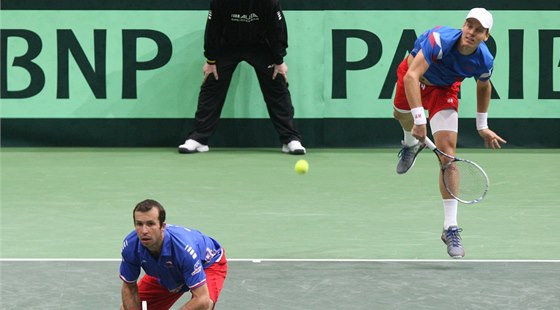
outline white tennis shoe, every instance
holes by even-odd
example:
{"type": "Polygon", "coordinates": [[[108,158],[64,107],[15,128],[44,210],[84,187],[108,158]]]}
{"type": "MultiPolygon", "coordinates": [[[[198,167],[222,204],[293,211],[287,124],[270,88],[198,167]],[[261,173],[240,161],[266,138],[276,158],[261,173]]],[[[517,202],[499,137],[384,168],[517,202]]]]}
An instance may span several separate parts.
{"type": "Polygon", "coordinates": [[[291,154],[296,155],[302,155],[306,154],[306,150],[302,145],[300,141],[296,140],[291,140],[288,144],[284,144],[282,147],[282,152],[291,154]]]}
{"type": "Polygon", "coordinates": [[[200,143],[195,140],[191,139],[187,139],[184,144],[178,146],[178,149],[179,153],[186,154],[201,152],[207,152],[209,151],[209,147],[200,143]]]}

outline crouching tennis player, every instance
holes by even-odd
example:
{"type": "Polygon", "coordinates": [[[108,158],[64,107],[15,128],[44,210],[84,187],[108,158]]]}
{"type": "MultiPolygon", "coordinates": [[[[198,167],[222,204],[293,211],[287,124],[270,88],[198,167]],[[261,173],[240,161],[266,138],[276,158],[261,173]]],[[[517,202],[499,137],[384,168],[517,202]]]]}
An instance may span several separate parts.
{"type": "Polygon", "coordinates": [[[120,278],[124,281],[122,287],[122,302],[121,309],[141,309],[141,304],[146,304],[149,310],[169,309],[185,292],[190,291],[192,295],[191,299],[179,309],[192,309],[209,310],[214,309],[227,274],[227,261],[224,251],[218,242],[196,230],[188,228],[165,223],[165,210],[161,204],[154,200],[147,199],[137,204],[133,212],[135,231],[131,232],[124,240],[122,248],[122,261],[120,267],[120,278]],[[137,282],[142,267],[145,273],[143,277],[137,282]]]}

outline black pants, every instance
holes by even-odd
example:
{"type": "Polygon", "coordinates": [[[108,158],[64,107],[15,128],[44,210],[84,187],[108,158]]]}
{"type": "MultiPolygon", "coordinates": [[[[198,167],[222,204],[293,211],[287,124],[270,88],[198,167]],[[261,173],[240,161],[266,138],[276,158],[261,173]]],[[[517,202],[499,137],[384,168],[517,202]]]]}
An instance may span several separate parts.
{"type": "Polygon", "coordinates": [[[195,129],[188,135],[188,139],[193,139],[203,144],[208,144],[208,140],[216,131],[229,86],[234,72],[238,64],[242,61],[249,63],[255,70],[271,121],[279,135],[280,142],[286,144],[293,140],[301,141],[301,136],[296,130],[294,124],[294,111],[288,86],[283,76],[277,75],[276,79],[272,79],[274,69],[272,59],[267,50],[262,51],[236,52],[231,55],[219,57],[217,63],[218,80],[211,74],[203,84],[200,91],[197,110],[195,116],[195,129]]]}

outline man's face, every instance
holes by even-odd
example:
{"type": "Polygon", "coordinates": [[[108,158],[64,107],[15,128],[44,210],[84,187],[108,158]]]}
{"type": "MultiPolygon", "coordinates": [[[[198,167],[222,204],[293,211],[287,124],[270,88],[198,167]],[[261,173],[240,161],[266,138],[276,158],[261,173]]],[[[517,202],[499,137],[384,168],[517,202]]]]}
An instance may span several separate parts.
{"type": "Polygon", "coordinates": [[[468,18],[465,22],[462,29],[462,44],[467,47],[474,49],[478,47],[478,46],[482,41],[486,41],[489,37],[489,34],[486,28],[484,28],[478,20],[473,18],[468,18]]]}
{"type": "Polygon", "coordinates": [[[135,229],[138,237],[143,245],[147,248],[152,251],[159,252],[163,241],[163,235],[165,224],[164,222],[161,226],[158,218],[159,212],[157,208],[153,208],[147,212],[142,212],[136,211],[134,214],[135,229]]]}

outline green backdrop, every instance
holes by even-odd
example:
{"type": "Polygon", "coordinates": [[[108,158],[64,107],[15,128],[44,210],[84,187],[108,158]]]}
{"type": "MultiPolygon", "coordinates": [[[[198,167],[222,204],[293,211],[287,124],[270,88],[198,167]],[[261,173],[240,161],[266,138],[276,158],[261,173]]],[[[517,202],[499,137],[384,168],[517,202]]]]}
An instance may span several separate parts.
{"type": "MultiPolygon", "coordinates": [[[[154,124],[173,123],[166,135],[174,138],[166,141],[155,138],[159,145],[173,144],[191,128],[201,79],[203,34],[207,12],[207,1],[196,1],[190,7],[171,0],[177,8],[140,1],[137,8],[129,9],[123,0],[111,4],[101,1],[82,7],[67,1],[48,3],[27,0],[19,2],[4,1],[1,13],[2,43],[2,99],[1,106],[3,145],[48,144],[48,140],[81,141],[88,145],[99,145],[102,136],[84,142],[82,132],[104,132],[100,127],[117,126],[119,136],[134,121],[150,120],[154,124]],[[78,133],[74,136],[56,137],[62,125],[78,133]]],[[[437,24],[460,28],[469,8],[458,7],[439,10],[412,4],[408,10],[400,6],[378,8],[362,2],[321,1],[326,9],[315,7],[311,10],[293,1],[285,1],[290,44],[286,61],[289,67],[290,87],[299,125],[314,145],[324,145],[325,130],[313,128],[320,121],[320,126],[344,126],[349,133],[363,130],[363,120],[372,119],[383,127],[393,131],[392,108],[396,65],[406,54],[415,36],[437,24]]],[[[543,9],[541,1],[536,1],[533,8],[508,10],[507,6],[491,9],[495,21],[489,46],[496,56],[493,77],[494,92],[490,112],[491,119],[503,119],[493,124],[504,126],[529,122],[536,132],[554,131],[560,127],[560,9],[543,9]]],[[[250,66],[243,62],[234,75],[222,117],[233,120],[231,129],[236,131],[241,121],[257,128],[268,116],[256,78],[250,66]]],[[[463,82],[460,111],[461,118],[473,119],[476,107],[474,79],[463,82]]],[[[546,138],[542,146],[560,144],[557,134],[546,138]]],[[[217,141],[226,140],[219,131],[217,141]]],[[[270,134],[272,129],[265,126],[263,132],[270,134]]],[[[367,125],[367,130],[374,130],[375,126],[367,125]]],[[[366,142],[355,146],[377,144],[366,142]]]]}

